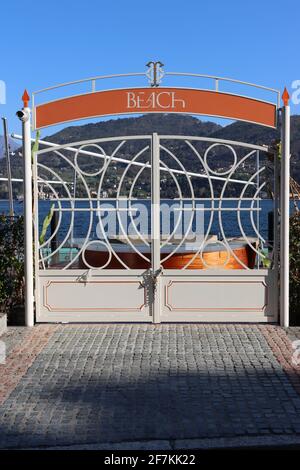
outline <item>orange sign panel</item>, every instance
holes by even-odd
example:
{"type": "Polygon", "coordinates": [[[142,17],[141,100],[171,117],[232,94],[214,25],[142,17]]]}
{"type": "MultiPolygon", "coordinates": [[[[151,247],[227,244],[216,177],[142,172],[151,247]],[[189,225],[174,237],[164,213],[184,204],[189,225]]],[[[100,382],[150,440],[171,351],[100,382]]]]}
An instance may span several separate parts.
{"type": "Polygon", "coordinates": [[[35,111],[35,129],[62,123],[101,116],[126,114],[165,113],[176,113],[195,114],[220,117],[251,122],[270,127],[276,127],[276,108],[275,104],[236,95],[221,92],[181,88],[165,88],[146,88],[124,89],[94,92],[56,100],[36,106],[35,111]]]}

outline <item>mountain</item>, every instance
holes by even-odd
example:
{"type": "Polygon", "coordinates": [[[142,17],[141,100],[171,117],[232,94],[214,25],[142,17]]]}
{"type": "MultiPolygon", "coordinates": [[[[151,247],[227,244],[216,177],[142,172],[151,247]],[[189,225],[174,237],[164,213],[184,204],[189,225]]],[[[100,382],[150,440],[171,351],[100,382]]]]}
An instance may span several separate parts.
{"type": "MultiPolygon", "coordinates": [[[[4,157],[5,153],[5,147],[4,138],[1,134],[0,136],[0,159],[2,159],[4,157]]],[[[13,139],[9,138],[9,146],[11,151],[13,151],[20,147],[20,145],[16,143],[13,139]]]]}
{"type": "Polygon", "coordinates": [[[44,139],[53,142],[60,142],[60,144],[68,143],[80,140],[85,140],[106,137],[133,135],[149,134],[153,132],[157,132],[161,134],[168,134],[208,136],[222,128],[222,126],[212,122],[201,121],[193,116],[172,114],[150,114],[135,118],[125,118],[113,119],[96,123],[92,123],[81,126],[70,126],[44,139]]]}
{"type": "MultiPolygon", "coordinates": [[[[279,139],[280,135],[278,131],[270,128],[244,122],[234,122],[224,127],[218,124],[208,121],[202,121],[198,118],[187,115],[167,114],[148,114],[140,117],[132,118],[122,118],[78,126],[73,126],[67,127],[61,131],[45,138],[45,140],[62,144],[70,142],[113,136],[132,135],[149,134],[153,132],[157,132],[161,134],[172,134],[207,137],[237,141],[256,144],[271,144],[275,139],[279,139]]],[[[293,115],[291,118],[291,172],[293,177],[300,183],[300,115],[293,115]]]]}
{"type": "MultiPolygon", "coordinates": [[[[280,139],[280,133],[276,130],[243,122],[235,122],[227,126],[217,130],[211,135],[212,137],[256,144],[260,145],[265,144],[269,145],[276,139],[280,139]]],[[[300,183],[300,115],[293,115],[291,118],[291,174],[294,179],[300,183]]]]}
{"type": "MultiPolygon", "coordinates": [[[[226,126],[222,126],[213,122],[207,121],[203,121],[195,117],[187,115],[171,114],[148,114],[140,117],[122,118],[105,121],[78,126],[69,126],[58,132],[44,138],[46,140],[62,144],[78,141],[106,137],[148,134],[155,132],[172,135],[172,134],[210,137],[231,140],[256,144],[269,144],[275,139],[279,138],[279,132],[273,129],[244,122],[234,122],[226,126]]],[[[296,158],[300,153],[300,115],[293,115],[291,118],[291,148],[296,158]]]]}
{"type": "Polygon", "coordinates": [[[237,121],[232,123],[213,132],[212,137],[223,139],[249,143],[260,145],[261,144],[270,144],[274,139],[279,138],[279,134],[277,130],[248,123],[244,122],[239,122],[237,121]]]}
{"type": "MultiPolygon", "coordinates": [[[[54,134],[44,137],[44,140],[62,144],[104,137],[149,134],[155,132],[166,135],[180,135],[199,136],[237,141],[256,144],[269,144],[280,137],[278,131],[265,127],[243,122],[234,122],[226,126],[222,126],[213,122],[201,120],[193,116],[172,114],[150,114],[137,117],[112,119],[95,123],[91,123],[79,126],[69,126],[54,134]]],[[[300,115],[292,115],[291,120],[291,174],[300,183],[300,115]]],[[[182,162],[186,169],[193,171],[192,160],[182,142],[178,141],[172,146],[175,154],[181,149],[185,151],[180,152],[182,162]]],[[[22,177],[22,166],[20,158],[16,156],[11,159],[12,172],[14,177],[22,177]]],[[[51,168],[62,167],[62,160],[56,156],[53,152],[49,152],[43,163],[51,162],[51,168]]],[[[133,141],[130,145],[129,153],[124,153],[124,158],[129,158],[140,149],[138,141],[133,141]]],[[[221,168],[224,160],[222,153],[216,152],[214,156],[216,167],[221,168]]],[[[86,171],[90,172],[95,162],[90,161],[83,164],[86,171]]],[[[2,158],[0,162],[0,174],[6,174],[5,162],[2,158]]],[[[0,156],[4,138],[0,137],[0,156]]],[[[15,149],[18,145],[11,141],[11,148],[15,149]]],[[[249,172],[253,169],[249,167],[245,172],[249,172]]],[[[106,152],[111,150],[107,145],[106,152]]],[[[0,183],[0,199],[2,187],[0,183]]],[[[68,171],[66,166],[64,171],[68,171]]],[[[201,151],[201,143],[199,147],[201,151]]]]}

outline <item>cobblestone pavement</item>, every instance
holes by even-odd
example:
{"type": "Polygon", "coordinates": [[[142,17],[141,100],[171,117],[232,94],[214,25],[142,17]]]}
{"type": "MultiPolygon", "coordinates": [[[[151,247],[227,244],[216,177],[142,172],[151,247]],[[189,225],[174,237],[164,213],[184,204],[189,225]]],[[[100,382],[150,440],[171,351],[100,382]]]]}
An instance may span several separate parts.
{"type": "Polygon", "coordinates": [[[27,327],[22,326],[19,326],[15,327],[9,327],[7,331],[0,337],[1,341],[4,341],[6,346],[6,354],[9,355],[12,349],[16,346],[21,343],[25,340],[26,336],[30,334],[31,329],[27,327]]]}
{"type": "Polygon", "coordinates": [[[290,340],[291,341],[300,340],[300,327],[288,327],[290,328],[285,328],[285,331],[290,340]]]}
{"type": "Polygon", "coordinates": [[[3,402],[0,408],[0,448],[87,445],[111,443],[122,449],[122,442],[139,441],[188,442],[192,440],[245,439],[253,437],[271,440],[279,437],[286,442],[290,438],[300,443],[300,397],[296,383],[299,379],[300,367],[291,365],[292,348],[285,331],[279,327],[246,325],[127,325],[40,325],[27,332],[23,341],[11,348],[6,365],[0,365],[0,376],[4,384],[2,392],[3,402]],[[7,367],[11,360],[14,367],[7,367]]]}

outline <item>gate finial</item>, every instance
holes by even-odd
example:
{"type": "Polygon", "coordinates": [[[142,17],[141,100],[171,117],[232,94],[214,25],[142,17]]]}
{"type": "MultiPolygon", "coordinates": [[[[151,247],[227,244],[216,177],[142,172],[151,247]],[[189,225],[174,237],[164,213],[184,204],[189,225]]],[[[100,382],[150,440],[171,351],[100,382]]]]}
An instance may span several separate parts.
{"type": "Polygon", "coordinates": [[[22,100],[24,104],[24,107],[28,107],[28,102],[29,104],[30,97],[26,89],[25,89],[23,94],[22,96],[22,100]]]}
{"type": "Polygon", "coordinates": [[[148,77],[151,87],[158,87],[164,74],[164,72],[162,68],[164,65],[162,62],[158,61],[154,62],[155,61],[151,61],[146,64],[146,65],[149,69],[146,75],[148,77]]]}
{"type": "Polygon", "coordinates": [[[289,100],[290,96],[288,92],[286,87],[285,86],[282,96],[282,98],[284,106],[288,106],[289,104],[289,100]]]}

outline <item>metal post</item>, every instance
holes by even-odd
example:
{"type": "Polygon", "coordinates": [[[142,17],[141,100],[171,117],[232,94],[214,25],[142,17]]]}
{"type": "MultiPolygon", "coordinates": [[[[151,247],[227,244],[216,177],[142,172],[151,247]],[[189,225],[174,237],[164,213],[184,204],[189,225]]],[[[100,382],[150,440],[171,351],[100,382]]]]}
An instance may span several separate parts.
{"type": "Polygon", "coordinates": [[[280,237],[279,228],[279,207],[280,189],[279,182],[280,184],[279,167],[279,154],[277,150],[274,154],[274,201],[273,216],[274,214],[273,223],[273,242],[274,264],[274,287],[273,291],[274,295],[274,308],[276,309],[275,316],[278,320],[280,307],[279,306],[279,291],[278,287],[279,281],[279,235],[280,237]]]}
{"type": "Polygon", "coordinates": [[[280,322],[283,327],[289,327],[289,227],[290,205],[290,123],[290,118],[289,95],[286,89],[285,89],[282,97],[284,105],[282,108],[282,114],[281,143],[282,147],[281,168],[281,232],[280,265],[280,322]]]}
{"type": "MultiPolygon", "coordinates": [[[[259,215],[260,203],[260,194],[258,190],[260,186],[260,179],[259,175],[260,163],[260,154],[258,149],[256,152],[256,170],[257,174],[256,178],[257,194],[257,199],[256,206],[257,210],[256,215],[256,225],[258,233],[260,233],[260,219],[259,215]]],[[[261,250],[261,241],[262,240],[258,239],[258,244],[257,248],[260,252],[261,250]]],[[[260,265],[260,258],[261,257],[257,256],[257,269],[259,269],[260,265]]]]}
{"type": "MultiPolygon", "coordinates": [[[[73,186],[73,200],[71,204],[73,209],[75,207],[74,202],[76,199],[77,174],[77,171],[75,167],[74,171],[73,186]]],[[[74,225],[73,223],[72,227],[70,239],[71,239],[71,249],[70,258],[72,255],[72,251],[74,244],[74,225]]]]}
{"type": "Polygon", "coordinates": [[[161,297],[160,293],[161,287],[161,283],[158,274],[160,270],[160,163],[159,140],[158,134],[154,133],[152,137],[151,168],[151,257],[153,277],[153,297],[153,323],[160,323],[160,319],[161,297]]]}
{"type": "Polygon", "coordinates": [[[7,122],[6,118],[2,117],[3,123],[4,142],[5,144],[6,161],[7,169],[8,186],[9,206],[9,213],[12,218],[14,215],[13,196],[12,185],[11,170],[10,159],[9,144],[8,137],[7,122]]]}
{"type": "Polygon", "coordinates": [[[268,212],[268,242],[271,247],[274,248],[274,210],[268,212]]]}
{"type": "Polygon", "coordinates": [[[33,225],[32,202],[32,172],[31,149],[31,134],[30,109],[28,105],[29,97],[25,89],[22,99],[24,103],[23,110],[17,113],[22,121],[23,149],[24,169],[24,227],[25,237],[24,236],[25,247],[25,322],[26,326],[34,326],[34,311],[33,276],[33,225]]]}

